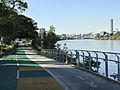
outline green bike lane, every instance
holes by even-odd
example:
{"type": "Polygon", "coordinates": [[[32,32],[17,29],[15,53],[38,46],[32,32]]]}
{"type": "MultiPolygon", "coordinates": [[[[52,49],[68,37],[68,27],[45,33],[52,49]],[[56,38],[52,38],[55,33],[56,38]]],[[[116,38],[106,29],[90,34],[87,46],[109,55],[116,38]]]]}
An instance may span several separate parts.
{"type": "Polygon", "coordinates": [[[26,49],[23,47],[19,47],[14,50],[16,51],[14,51],[10,54],[7,56],[3,56],[5,57],[1,58],[0,63],[0,90],[63,90],[63,89],[52,76],[41,67],[39,65],[32,61],[28,58],[27,57],[24,51],[26,49]]]}

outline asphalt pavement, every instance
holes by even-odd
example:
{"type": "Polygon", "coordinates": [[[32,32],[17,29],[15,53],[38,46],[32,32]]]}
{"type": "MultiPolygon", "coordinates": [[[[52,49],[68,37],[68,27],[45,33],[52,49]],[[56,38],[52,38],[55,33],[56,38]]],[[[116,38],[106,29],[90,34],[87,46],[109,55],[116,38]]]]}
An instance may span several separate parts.
{"type": "MultiPolygon", "coordinates": [[[[37,63],[52,75],[64,88],[66,90],[120,90],[120,84],[116,83],[106,79],[102,78],[98,76],[85,71],[80,69],[73,66],[66,65],[63,63],[55,61],[51,59],[47,58],[43,56],[37,55],[28,55],[29,58],[37,63]]],[[[26,53],[30,53],[34,54],[34,52],[33,51],[29,51],[26,53]]]]}
{"type": "Polygon", "coordinates": [[[34,53],[35,54],[30,54],[26,55],[27,50],[28,51],[31,51],[31,48],[25,47],[19,47],[17,48],[8,55],[1,58],[0,59],[0,90],[64,90],[62,86],[53,78],[51,74],[48,73],[45,69],[40,66],[35,62],[31,60],[31,58],[26,57],[29,56],[27,55],[32,56],[37,55],[34,53]]]}

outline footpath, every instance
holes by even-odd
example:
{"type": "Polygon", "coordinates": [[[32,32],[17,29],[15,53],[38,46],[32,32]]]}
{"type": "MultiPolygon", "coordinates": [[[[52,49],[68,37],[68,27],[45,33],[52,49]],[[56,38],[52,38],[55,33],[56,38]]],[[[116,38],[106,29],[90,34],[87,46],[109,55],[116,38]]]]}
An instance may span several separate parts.
{"type": "Polygon", "coordinates": [[[116,82],[111,82],[111,81],[97,76],[82,70],[73,66],[66,65],[63,63],[55,61],[51,59],[49,59],[43,56],[38,55],[31,50],[33,49],[26,47],[20,47],[18,48],[7,56],[5,56],[0,59],[0,90],[120,90],[120,84],[114,83],[116,82]]]}
{"type": "Polygon", "coordinates": [[[38,64],[35,62],[31,60],[37,57],[32,58],[28,58],[28,56],[39,56],[34,53],[31,54],[26,52],[31,52],[31,49],[27,47],[20,47],[18,48],[7,56],[2,57],[0,60],[0,90],[64,90],[62,86],[56,81],[58,80],[55,80],[51,74],[50,74],[43,68],[38,64]]]}
{"type": "MultiPolygon", "coordinates": [[[[120,84],[117,83],[110,80],[105,79],[98,76],[85,71],[80,69],[81,68],[77,68],[73,66],[66,65],[63,63],[55,61],[39,55],[37,55],[31,50],[29,50],[24,53],[26,53],[28,58],[29,58],[33,61],[40,65],[42,67],[48,72],[63,86],[65,90],[120,90],[120,84]],[[32,55],[29,55],[30,54],[32,55]]],[[[58,90],[57,88],[56,90],[58,90]]]]}

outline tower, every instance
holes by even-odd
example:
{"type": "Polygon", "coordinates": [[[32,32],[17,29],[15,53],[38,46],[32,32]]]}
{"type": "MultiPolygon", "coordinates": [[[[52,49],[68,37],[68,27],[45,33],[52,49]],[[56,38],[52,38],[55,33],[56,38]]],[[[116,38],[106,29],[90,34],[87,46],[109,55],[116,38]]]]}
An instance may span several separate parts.
{"type": "Polygon", "coordinates": [[[112,35],[113,33],[113,19],[110,20],[110,21],[111,33],[112,35]]]}

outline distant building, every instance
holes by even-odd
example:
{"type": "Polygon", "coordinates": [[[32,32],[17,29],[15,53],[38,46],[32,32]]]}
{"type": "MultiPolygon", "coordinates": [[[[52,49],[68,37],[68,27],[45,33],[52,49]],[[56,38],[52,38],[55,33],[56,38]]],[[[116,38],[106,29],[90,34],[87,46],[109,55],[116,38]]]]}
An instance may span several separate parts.
{"type": "Polygon", "coordinates": [[[80,34],[75,35],[77,34],[61,34],[63,35],[59,35],[61,41],[62,40],[68,40],[77,39],[81,39],[82,37],[82,35],[80,34]]]}
{"type": "Polygon", "coordinates": [[[103,32],[100,32],[100,36],[109,36],[109,33],[105,31],[101,31],[103,32]]]}
{"type": "Polygon", "coordinates": [[[82,38],[85,39],[93,39],[94,36],[92,32],[91,33],[85,34],[83,34],[82,38]]]}
{"type": "Polygon", "coordinates": [[[113,19],[110,20],[110,21],[111,33],[112,35],[113,33],[113,19]]]}
{"type": "Polygon", "coordinates": [[[40,31],[42,41],[44,38],[44,36],[45,28],[41,28],[40,31]]]}
{"type": "Polygon", "coordinates": [[[40,28],[40,32],[42,33],[45,32],[45,28],[40,28]]]}

